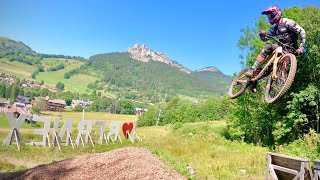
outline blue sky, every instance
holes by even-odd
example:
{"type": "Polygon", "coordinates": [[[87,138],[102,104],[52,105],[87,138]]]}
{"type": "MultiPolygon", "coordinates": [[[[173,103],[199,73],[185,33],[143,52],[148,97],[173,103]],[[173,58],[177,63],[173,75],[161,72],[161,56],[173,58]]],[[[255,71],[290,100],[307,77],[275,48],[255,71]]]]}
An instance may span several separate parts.
{"type": "Polygon", "coordinates": [[[314,5],[320,7],[320,0],[277,0],[223,1],[200,0],[196,1],[178,0],[107,0],[103,1],[91,0],[32,0],[28,1],[22,0],[0,0],[0,36],[6,37],[23,42],[39,53],[61,54],[88,57],[96,54],[112,52],[123,52],[136,43],[143,43],[153,50],[166,53],[172,59],[192,70],[199,69],[208,66],[216,66],[224,73],[230,75],[240,70],[239,50],[237,46],[237,41],[241,35],[239,30],[244,27],[253,25],[255,17],[259,16],[262,10],[273,4],[278,5],[282,8],[291,7],[295,5],[299,6],[314,5]]]}

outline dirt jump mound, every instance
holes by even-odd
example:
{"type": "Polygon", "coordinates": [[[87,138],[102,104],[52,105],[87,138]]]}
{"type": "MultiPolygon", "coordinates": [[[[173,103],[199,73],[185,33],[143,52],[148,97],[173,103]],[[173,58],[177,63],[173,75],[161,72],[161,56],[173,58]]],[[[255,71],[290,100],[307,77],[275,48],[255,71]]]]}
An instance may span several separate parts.
{"type": "Polygon", "coordinates": [[[126,179],[124,180],[133,179],[175,179],[173,180],[181,179],[185,179],[183,176],[174,171],[170,167],[165,165],[158,157],[154,155],[147,149],[138,147],[126,147],[103,153],[90,154],[79,156],[53,163],[44,165],[40,165],[22,172],[16,173],[0,173],[0,179],[126,179]]]}

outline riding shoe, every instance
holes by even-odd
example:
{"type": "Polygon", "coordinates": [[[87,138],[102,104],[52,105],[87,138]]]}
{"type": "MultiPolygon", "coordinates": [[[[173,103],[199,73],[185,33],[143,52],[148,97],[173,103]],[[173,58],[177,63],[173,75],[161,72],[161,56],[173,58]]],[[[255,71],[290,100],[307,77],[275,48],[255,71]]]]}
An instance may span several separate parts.
{"type": "Polygon", "coordinates": [[[256,87],[257,89],[257,81],[254,82],[251,82],[250,84],[250,88],[253,93],[256,93],[257,91],[256,87]]]}
{"type": "Polygon", "coordinates": [[[250,68],[251,69],[249,69],[244,73],[247,77],[252,78],[253,76],[254,70],[250,68]]]}

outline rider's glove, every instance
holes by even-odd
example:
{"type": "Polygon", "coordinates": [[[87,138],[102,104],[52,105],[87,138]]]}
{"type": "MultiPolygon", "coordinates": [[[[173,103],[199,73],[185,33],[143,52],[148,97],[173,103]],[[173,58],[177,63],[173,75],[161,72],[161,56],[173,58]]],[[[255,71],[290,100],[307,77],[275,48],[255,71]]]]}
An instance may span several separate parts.
{"type": "Polygon", "coordinates": [[[304,49],[305,48],[301,47],[297,49],[296,52],[298,55],[302,54],[304,49]]]}
{"type": "Polygon", "coordinates": [[[266,37],[267,32],[263,30],[260,30],[259,33],[260,38],[262,41],[266,41],[267,40],[266,37]]]}
{"type": "Polygon", "coordinates": [[[267,33],[266,31],[262,30],[259,31],[259,36],[261,37],[265,37],[267,33]]]}

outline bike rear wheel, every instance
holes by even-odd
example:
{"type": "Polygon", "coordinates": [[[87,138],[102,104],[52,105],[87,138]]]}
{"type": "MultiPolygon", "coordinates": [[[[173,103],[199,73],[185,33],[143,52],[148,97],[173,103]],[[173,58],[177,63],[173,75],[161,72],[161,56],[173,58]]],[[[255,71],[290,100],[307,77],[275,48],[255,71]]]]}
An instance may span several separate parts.
{"type": "Polygon", "coordinates": [[[277,76],[274,80],[271,75],[267,83],[265,95],[265,99],[266,103],[271,104],[273,104],[279,101],[284,94],[289,90],[294,79],[297,67],[297,64],[296,57],[292,54],[289,53],[285,55],[279,60],[277,67],[277,70],[276,74],[277,76]]]}
{"type": "Polygon", "coordinates": [[[247,72],[249,70],[248,66],[247,68],[243,69],[233,80],[229,88],[228,93],[229,98],[233,99],[238,97],[239,96],[245,91],[250,79],[243,73],[247,72]]]}

